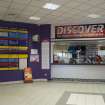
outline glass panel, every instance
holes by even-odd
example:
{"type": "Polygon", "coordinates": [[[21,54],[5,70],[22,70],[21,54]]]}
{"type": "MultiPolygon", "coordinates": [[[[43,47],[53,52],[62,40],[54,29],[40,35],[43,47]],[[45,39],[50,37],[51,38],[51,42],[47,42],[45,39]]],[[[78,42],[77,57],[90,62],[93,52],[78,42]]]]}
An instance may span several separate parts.
{"type": "Polygon", "coordinates": [[[59,41],[54,43],[53,59],[53,63],[56,64],[105,64],[105,40],[95,40],[89,41],[83,40],[85,41],[81,40],[83,41],[59,41]]]}

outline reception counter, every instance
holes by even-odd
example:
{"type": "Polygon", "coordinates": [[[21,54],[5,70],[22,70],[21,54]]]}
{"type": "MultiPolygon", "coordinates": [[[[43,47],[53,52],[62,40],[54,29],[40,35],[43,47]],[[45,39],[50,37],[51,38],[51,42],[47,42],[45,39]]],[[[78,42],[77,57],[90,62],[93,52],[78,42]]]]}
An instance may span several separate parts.
{"type": "Polygon", "coordinates": [[[51,68],[51,75],[52,73],[51,77],[54,78],[62,78],[77,79],[100,79],[105,80],[105,65],[52,65],[51,68]]]}

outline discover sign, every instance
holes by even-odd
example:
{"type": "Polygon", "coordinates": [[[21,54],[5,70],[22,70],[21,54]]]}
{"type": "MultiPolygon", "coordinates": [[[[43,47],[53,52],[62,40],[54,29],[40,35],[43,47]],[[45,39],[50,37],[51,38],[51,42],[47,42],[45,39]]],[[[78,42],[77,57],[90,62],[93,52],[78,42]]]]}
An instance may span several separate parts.
{"type": "Polygon", "coordinates": [[[71,25],[59,26],[55,26],[55,38],[59,39],[72,38],[100,38],[105,37],[105,24],[97,24],[93,25],[71,25]]]}

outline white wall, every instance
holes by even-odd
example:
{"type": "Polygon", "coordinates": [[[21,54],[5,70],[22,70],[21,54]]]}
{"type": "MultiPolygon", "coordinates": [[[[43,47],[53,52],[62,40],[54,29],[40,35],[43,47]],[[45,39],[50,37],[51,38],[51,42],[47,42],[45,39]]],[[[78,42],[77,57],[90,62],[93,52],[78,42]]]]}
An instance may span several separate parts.
{"type": "Polygon", "coordinates": [[[100,66],[98,65],[52,65],[51,68],[51,77],[54,78],[73,78],[73,79],[75,78],[78,79],[76,78],[81,79],[105,79],[105,66],[101,65],[100,66]]]}

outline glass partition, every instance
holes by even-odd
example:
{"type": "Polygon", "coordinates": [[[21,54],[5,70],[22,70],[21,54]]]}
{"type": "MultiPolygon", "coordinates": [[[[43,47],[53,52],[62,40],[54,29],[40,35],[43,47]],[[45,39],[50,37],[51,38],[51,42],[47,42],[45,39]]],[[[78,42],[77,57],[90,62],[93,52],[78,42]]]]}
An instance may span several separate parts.
{"type": "Polygon", "coordinates": [[[58,41],[54,42],[53,51],[53,64],[105,64],[105,40],[77,40],[75,41],[58,41]]]}

